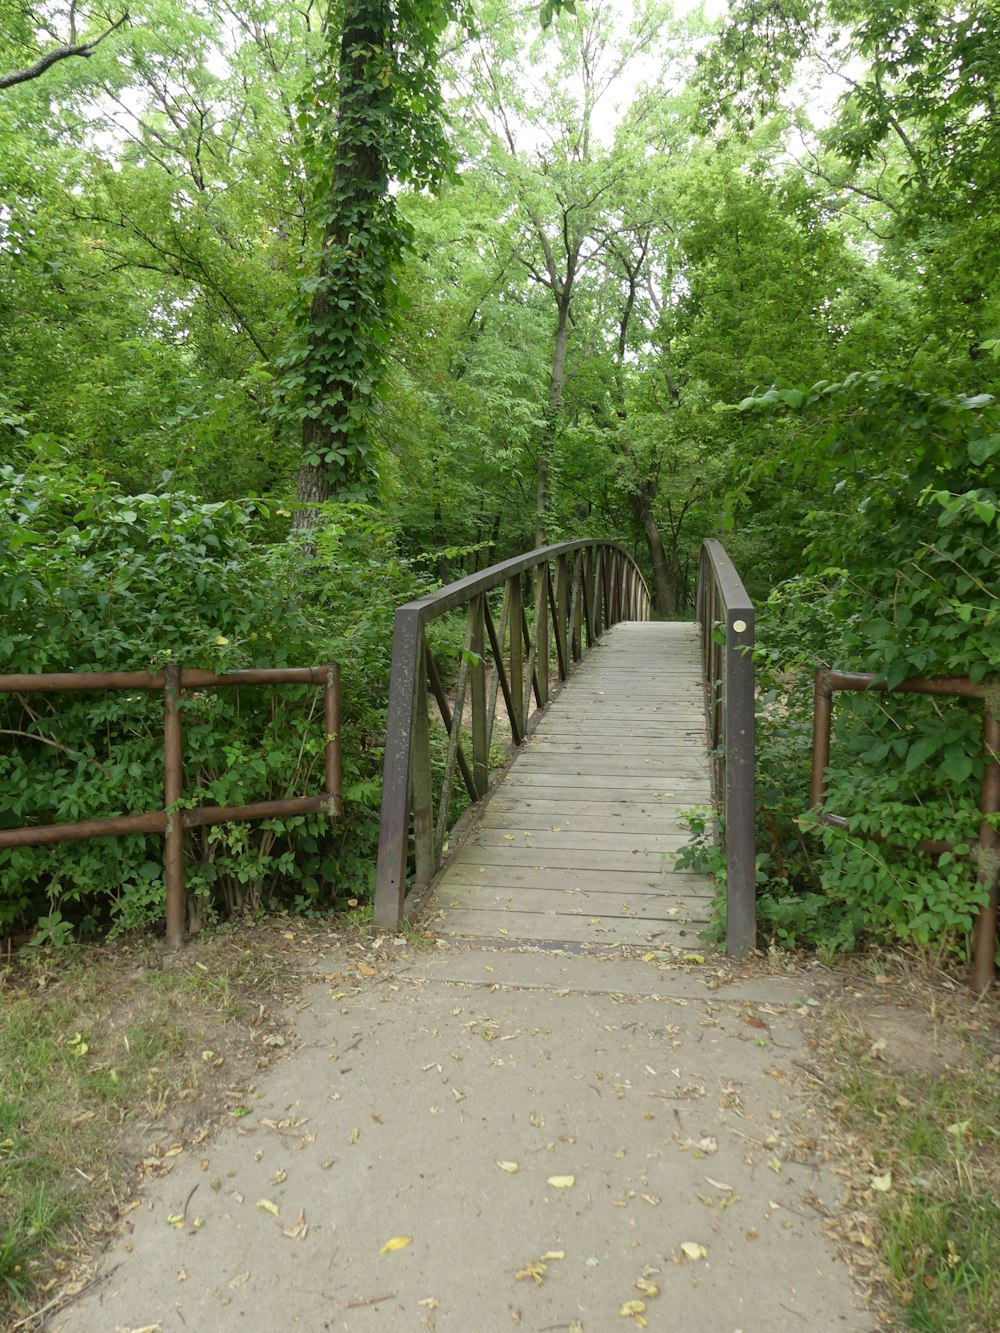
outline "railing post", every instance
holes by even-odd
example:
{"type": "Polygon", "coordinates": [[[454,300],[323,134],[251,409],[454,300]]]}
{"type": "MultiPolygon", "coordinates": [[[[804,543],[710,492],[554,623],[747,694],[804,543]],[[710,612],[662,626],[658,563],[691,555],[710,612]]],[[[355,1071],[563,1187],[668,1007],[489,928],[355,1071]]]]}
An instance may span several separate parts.
{"type": "Polygon", "coordinates": [[[526,722],[524,683],[523,628],[523,597],[520,573],[508,579],[509,601],[508,627],[510,658],[510,689],[518,728],[523,736],[526,722]]]}
{"type": "Polygon", "coordinates": [[[414,706],[421,655],[422,628],[418,612],[403,606],[395,613],[383,777],[383,785],[373,924],[382,929],[397,930],[401,922],[405,897],[409,814],[409,768],[414,706]]]}
{"type": "Polygon", "coordinates": [[[727,608],[726,624],[725,707],[725,800],[728,903],[727,920],[727,953],[741,954],[753,949],[756,943],[755,772],[755,709],[753,661],[754,621],[752,610],[727,608]]]}
{"type": "Polygon", "coordinates": [[[557,556],[556,569],[556,621],[557,655],[560,679],[564,681],[568,678],[569,670],[568,631],[570,602],[567,557],[564,553],[557,556]]]}
{"type": "Polygon", "coordinates": [[[536,631],[536,671],[541,707],[547,707],[549,694],[549,658],[550,650],[549,635],[548,604],[550,577],[549,565],[547,559],[537,572],[536,605],[535,627],[536,631]]]}
{"type": "Polygon", "coordinates": [[[178,805],[183,793],[183,760],[181,719],[179,705],[181,682],[181,667],[175,663],[164,667],[164,805],[166,816],[164,843],[166,900],[165,949],[171,953],[182,947],[185,917],[184,855],[184,830],[181,812],[178,805]]]}
{"type": "Polygon", "coordinates": [[[415,672],[409,766],[409,799],[413,822],[415,887],[422,888],[429,884],[434,875],[434,830],[427,688],[427,647],[422,630],[419,636],[417,668],[415,672]]]}
{"type": "Polygon", "coordinates": [[[486,709],[485,618],[485,593],[473,597],[469,605],[470,627],[470,652],[475,659],[470,665],[470,676],[472,720],[473,778],[478,798],[485,796],[488,784],[488,747],[486,709]]]}

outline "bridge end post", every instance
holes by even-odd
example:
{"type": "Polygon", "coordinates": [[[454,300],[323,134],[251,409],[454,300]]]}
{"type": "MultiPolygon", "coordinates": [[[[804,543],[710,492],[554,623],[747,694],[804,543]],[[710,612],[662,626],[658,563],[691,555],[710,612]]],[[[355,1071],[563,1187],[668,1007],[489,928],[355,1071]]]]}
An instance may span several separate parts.
{"type": "Polygon", "coordinates": [[[754,612],[752,606],[726,610],[725,791],[724,795],[727,874],[727,954],[740,955],[752,951],[756,944],[755,763],[755,701],[753,660],[754,630],[754,612]]]}
{"type": "Polygon", "coordinates": [[[413,724],[421,628],[418,617],[406,606],[395,613],[383,776],[383,784],[373,917],[373,924],[380,929],[396,931],[401,924],[405,897],[409,831],[410,745],[413,724]]]}

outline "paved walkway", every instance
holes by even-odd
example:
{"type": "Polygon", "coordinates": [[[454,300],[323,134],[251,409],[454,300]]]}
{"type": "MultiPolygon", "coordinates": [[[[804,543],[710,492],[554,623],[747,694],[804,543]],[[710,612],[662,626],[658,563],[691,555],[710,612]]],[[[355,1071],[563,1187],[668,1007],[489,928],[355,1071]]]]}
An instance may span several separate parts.
{"type": "Polygon", "coordinates": [[[303,1046],[262,1078],[245,1116],[222,1130],[214,1142],[177,1155],[171,1175],[150,1183],[104,1258],[99,1283],[47,1326],[62,1333],[102,1333],[142,1329],[165,1333],[271,1329],[496,1333],[512,1328],[606,1333],[635,1326],[692,1333],[862,1333],[876,1324],[857,1304],[846,1271],[821,1233],[821,1211],[836,1204],[837,1184],[821,1167],[816,1125],[794,1088],[802,1043],[795,1007],[805,997],[802,980],[772,977],[709,991],[703,974],[636,959],[450,946],[399,962],[380,978],[318,980],[295,1019],[303,1046]]]}
{"type": "Polygon", "coordinates": [[[245,1114],[200,1148],[178,1153],[169,1176],[150,1183],[107,1252],[96,1285],[47,1325],[59,1333],[225,1333],[257,1329],[413,1333],[605,1333],[639,1326],[677,1333],[872,1333],[876,1321],[859,1306],[846,1270],[821,1232],[821,1214],[837,1202],[837,1183],[823,1168],[819,1125],[796,1089],[806,979],[769,976],[730,985],[694,935],[706,915],[707,884],[674,869],[669,854],[680,843],[679,808],[707,800],[701,695],[692,672],[692,627],[626,624],[594,650],[541,725],[441,882],[429,915],[440,945],[415,953],[396,941],[385,958],[356,969],[329,958],[294,1019],[302,1047],[262,1077],[245,1114]],[[676,964],[695,949],[709,961],[676,964]]]}

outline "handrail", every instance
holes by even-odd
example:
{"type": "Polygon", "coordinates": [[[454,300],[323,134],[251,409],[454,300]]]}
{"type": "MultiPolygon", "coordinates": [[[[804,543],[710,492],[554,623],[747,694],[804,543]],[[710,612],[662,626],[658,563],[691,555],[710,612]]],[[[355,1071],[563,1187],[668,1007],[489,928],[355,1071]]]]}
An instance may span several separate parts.
{"type": "Polygon", "coordinates": [[[709,748],[713,759],[713,797],[722,816],[721,829],[727,864],[727,953],[741,954],[753,949],[756,941],[755,856],[755,703],[753,657],[755,614],[753,605],[727,553],[718,541],[706,538],[701,547],[697,596],[697,617],[701,630],[702,658],[707,688],[709,748]]]}
{"type": "Polygon", "coordinates": [[[331,815],[341,815],[340,695],[339,668],[336,664],[297,668],[252,668],[220,674],[172,664],[159,671],[28,673],[0,675],[0,693],[48,693],[97,690],[137,690],[162,691],[164,698],[164,808],[126,815],[48,825],[34,825],[0,831],[0,848],[41,845],[142,832],[158,832],[164,835],[166,918],[165,949],[169,952],[179,949],[183,940],[185,903],[183,836],[186,828],[322,811],[331,815]],[[185,689],[274,683],[307,684],[324,688],[325,790],[322,795],[263,801],[240,807],[200,806],[188,809],[177,806],[183,797],[183,763],[180,694],[185,689]]]}
{"type": "MultiPolygon", "coordinates": [[[[985,762],[980,797],[981,822],[978,841],[970,852],[985,901],[976,919],[973,934],[972,985],[977,991],[985,991],[993,982],[1000,890],[1000,836],[991,819],[1000,811],[1000,718],[996,710],[997,680],[974,681],[967,677],[928,678],[912,676],[891,687],[879,674],[835,671],[824,667],[816,670],[814,697],[813,743],[810,806],[819,822],[838,828],[849,828],[847,819],[824,809],[831,743],[833,696],[836,691],[888,692],[983,699],[983,750],[985,762]]],[[[955,851],[955,844],[945,839],[924,839],[913,844],[913,849],[933,856],[955,851]]],[[[889,839],[875,830],[857,830],[855,836],[885,844],[889,839]]]]}
{"type": "Polygon", "coordinates": [[[605,629],[623,619],[648,619],[650,608],[649,592],[635,561],[620,545],[597,539],[586,539],[542,547],[469,576],[399,608],[395,613],[373,922],[381,929],[397,929],[404,913],[412,829],[414,892],[427,888],[439,868],[447,835],[449,813],[456,776],[460,774],[471,804],[485,797],[490,783],[489,761],[499,694],[503,696],[514,746],[525,740],[536,715],[549,701],[551,667],[561,683],[605,629]],[[437,662],[426,641],[426,625],[463,605],[468,607],[463,653],[453,700],[445,692],[437,662]],[[447,753],[435,803],[432,772],[429,694],[433,696],[447,735],[447,753]],[[471,700],[471,754],[462,739],[467,693],[471,700]],[[534,614],[529,621],[524,602],[524,576],[530,574],[534,614]],[[502,587],[503,598],[498,622],[487,594],[502,587]]]}

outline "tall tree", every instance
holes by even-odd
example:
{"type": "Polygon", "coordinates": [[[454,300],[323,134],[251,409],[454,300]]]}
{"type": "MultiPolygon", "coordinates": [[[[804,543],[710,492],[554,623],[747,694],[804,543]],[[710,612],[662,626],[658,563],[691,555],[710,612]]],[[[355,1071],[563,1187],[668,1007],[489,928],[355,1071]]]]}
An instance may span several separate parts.
{"type": "Polygon", "coordinates": [[[448,161],[437,72],[437,47],[453,8],[436,0],[348,0],[340,23],[330,11],[325,78],[316,94],[307,141],[306,165],[313,182],[315,216],[321,227],[321,243],[302,288],[310,303],[286,362],[285,388],[301,394],[302,454],[298,476],[296,526],[307,529],[316,522],[318,505],[335,494],[362,494],[371,487],[375,473],[368,417],[394,315],[394,282],[410,233],[399,214],[393,190],[402,185],[426,187],[440,183],[448,161]]]}

